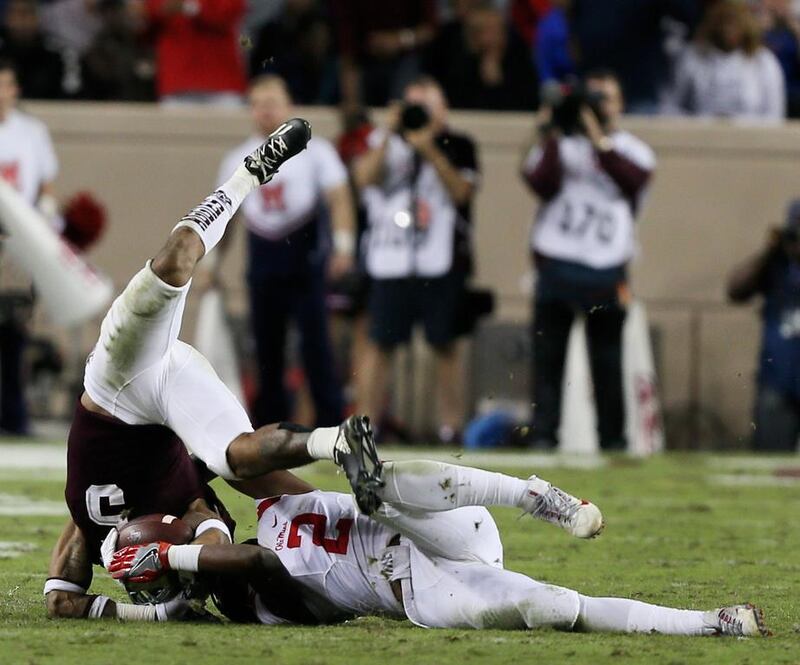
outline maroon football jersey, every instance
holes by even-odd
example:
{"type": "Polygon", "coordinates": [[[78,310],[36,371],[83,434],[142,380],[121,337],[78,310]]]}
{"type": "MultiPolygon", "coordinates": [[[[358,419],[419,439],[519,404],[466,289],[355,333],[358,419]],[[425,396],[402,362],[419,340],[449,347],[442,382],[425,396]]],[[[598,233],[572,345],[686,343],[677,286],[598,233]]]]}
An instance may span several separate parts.
{"type": "Polygon", "coordinates": [[[206,495],[206,486],[181,440],[169,428],[158,425],[129,425],[110,417],[90,412],[78,402],[68,439],[66,499],[72,518],[87,539],[93,563],[100,563],[99,546],[124,510],[135,516],[154,513],[167,513],[182,517],[191,502],[206,495]]]}

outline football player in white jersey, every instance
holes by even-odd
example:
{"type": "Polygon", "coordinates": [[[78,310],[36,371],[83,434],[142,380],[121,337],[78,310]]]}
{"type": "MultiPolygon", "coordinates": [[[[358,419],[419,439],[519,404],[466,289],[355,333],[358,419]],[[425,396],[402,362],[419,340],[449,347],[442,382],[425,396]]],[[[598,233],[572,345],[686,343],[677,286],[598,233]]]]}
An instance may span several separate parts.
{"type": "Polygon", "coordinates": [[[350,495],[317,490],[257,500],[258,536],[255,544],[185,545],[157,543],[127,547],[116,552],[108,568],[115,579],[150,584],[171,570],[219,575],[216,594],[220,608],[232,619],[270,624],[305,623],[335,623],[355,616],[375,614],[408,619],[422,627],[521,629],[551,627],[567,630],[639,632],[687,635],[724,635],[745,636],[766,634],[761,612],[750,605],[735,605],[704,612],[663,607],[628,599],[587,597],[569,589],[539,582],[503,567],[503,549],[497,527],[485,505],[515,506],[538,518],[555,523],[578,537],[594,537],[602,527],[602,516],[594,504],[573,497],[536,476],[523,480],[492,472],[429,461],[409,461],[383,464],[383,487],[376,491],[383,504],[369,517],[360,512],[350,495]]]}

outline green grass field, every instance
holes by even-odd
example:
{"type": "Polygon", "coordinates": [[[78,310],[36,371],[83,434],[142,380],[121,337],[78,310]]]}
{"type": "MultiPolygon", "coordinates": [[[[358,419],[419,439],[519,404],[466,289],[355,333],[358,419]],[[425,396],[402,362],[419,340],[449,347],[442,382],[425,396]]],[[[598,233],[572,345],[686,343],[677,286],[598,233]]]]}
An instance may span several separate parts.
{"type": "MultiPolygon", "coordinates": [[[[800,663],[800,523],[795,512],[800,504],[800,480],[791,475],[800,460],[707,457],[699,455],[670,456],[642,462],[618,458],[594,469],[541,468],[538,473],[572,492],[592,498],[602,508],[608,525],[603,535],[594,541],[578,541],[551,526],[518,517],[515,510],[494,510],[503,535],[507,567],[593,595],[620,595],[676,606],[704,608],[745,600],[764,606],[773,637],[766,639],[677,638],[654,635],[571,634],[552,631],[512,632],[419,629],[406,622],[367,618],[331,628],[275,628],[229,625],[133,624],[93,621],[53,621],[46,619],[41,591],[50,549],[65,519],[58,513],[63,491],[62,472],[7,467],[0,452],[0,663],[160,663],[355,664],[359,663],[457,665],[473,663],[717,663],[800,663]]],[[[255,515],[250,501],[223,487],[222,494],[239,523],[239,538],[254,535],[255,515]]],[[[525,477],[534,471],[531,458],[492,456],[490,467],[525,477]]],[[[303,475],[326,489],[345,489],[343,479],[321,463],[303,475]]],[[[116,597],[120,595],[108,576],[97,569],[93,590],[116,597]]]]}

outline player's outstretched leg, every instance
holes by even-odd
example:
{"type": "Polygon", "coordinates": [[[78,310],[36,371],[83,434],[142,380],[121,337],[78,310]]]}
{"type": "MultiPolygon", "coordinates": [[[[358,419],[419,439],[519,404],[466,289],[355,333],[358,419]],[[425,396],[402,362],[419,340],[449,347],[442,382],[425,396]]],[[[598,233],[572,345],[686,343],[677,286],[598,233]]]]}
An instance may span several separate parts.
{"type": "Polygon", "coordinates": [[[762,613],[751,605],[735,605],[706,612],[660,606],[623,598],[595,598],[582,595],[571,589],[542,583],[516,572],[486,565],[439,560],[427,563],[423,560],[417,566],[416,576],[423,577],[428,584],[415,585],[413,603],[409,616],[414,622],[433,627],[468,627],[484,629],[517,629],[549,627],[565,630],[600,632],[657,633],[670,635],[701,636],[721,635],[743,637],[766,635],[762,613]]]}
{"type": "Polygon", "coordinates": [[[537,476],[532,476],[526,480],[484,470],[431,461],[384,462],[382,475],[383,485],[376,494],[387,503],[402,508],[423,511],[443,511],[465,506],[481,506],[500,505],[520,508],[534,517],[558,525],[576,537],[587,538],[597,536],[603,526],[602,514],[595,505],[585,500],[576,498],[537,476]]]}
{"type": "Polygon", "coordinates": [[[273,471],[292,468],[316,460],[331,460],[344,470],[352,486],[360,507],[365,512],[372,512],[380,503],[374,491],[380,486],[380,467],[369,427],[369,420],[364,416],[352,415],[339,426],[310,429],[290,423],[264,426],[255,431],[245,432],[236,437],[227,449],[226,456],[234,477],[241,479],[251,479],[273,471]]]}
{"type": "Polygon", "coordinates": [[[675,635],[715,635],[741,637],[765,636],[770,633],[765,626],[762,611],[750,604],[733,605],[709,611],[702,611],[670,608],[622,598],[596,598],[580,595],[580,607],[575,629],[587,631],[657,633],[675,635]]]}
{"type": "Polygon", "coordinates": [[[248,194],[271,179],[283,163],[304,149],[311,137],[310,123],[302,119],[296,118],[284,123],[268,136],[266,140],[252,153],[243,162],[226,182],[194,208],[177,224],[166,244],[153,261],[152,270],[165,282],[173,286],[182,286],[187,283],[193,274],[196,263],[218,243],[223,236],[228,223],[248,194]],[[193,233],[181,230],[186,228],[193,233]]]}

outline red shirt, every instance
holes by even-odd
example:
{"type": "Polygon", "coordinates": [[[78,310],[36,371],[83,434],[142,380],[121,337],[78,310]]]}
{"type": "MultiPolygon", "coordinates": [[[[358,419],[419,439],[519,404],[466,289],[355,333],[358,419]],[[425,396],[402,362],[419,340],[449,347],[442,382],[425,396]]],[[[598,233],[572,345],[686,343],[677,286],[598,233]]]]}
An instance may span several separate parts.
{"type": "Polygon", "coordinates": [[[238,27],[245,10],[245,0],[191,0],[187,5],[197,7],[198,11],[192,15],[183,12],[169,13],[164,11],[165,0],[147,0],[146,8],[150,27],[155,36],[158,68],[157,85],[159,96],[193,92],[244,92],[246,85],[244,65],[239,48],[238,27]]]}

